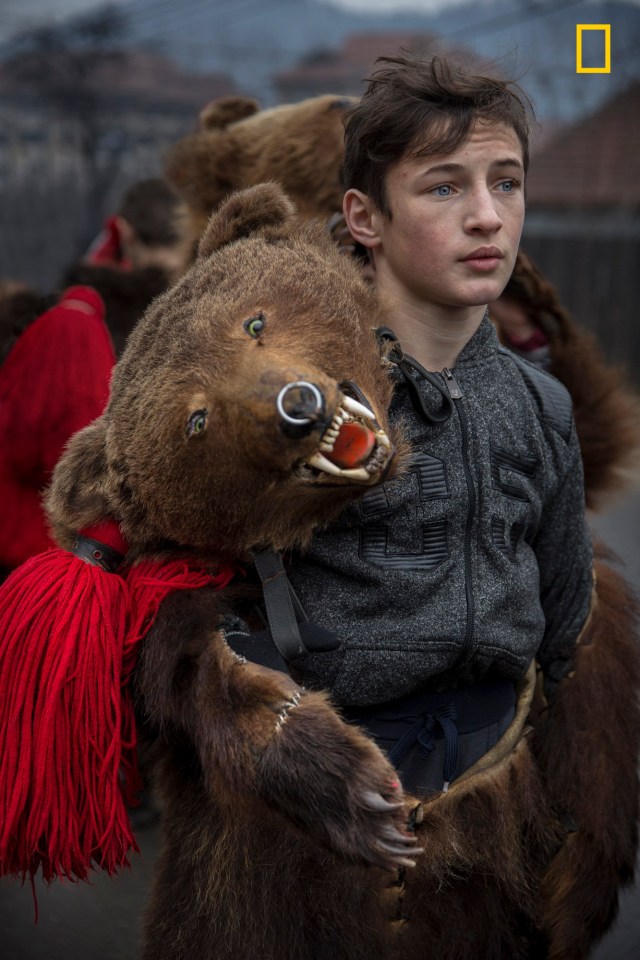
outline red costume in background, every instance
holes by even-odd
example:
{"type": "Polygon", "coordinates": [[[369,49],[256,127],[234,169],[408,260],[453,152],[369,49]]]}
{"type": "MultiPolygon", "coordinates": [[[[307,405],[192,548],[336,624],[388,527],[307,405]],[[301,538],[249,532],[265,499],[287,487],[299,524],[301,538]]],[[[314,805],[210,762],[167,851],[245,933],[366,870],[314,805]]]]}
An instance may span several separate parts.
{"type": "Polygon", "coordinates": [[[105,266],[127,270],[131,270],[132,264],[124,255],[117,217],[111,215],[105,222],[102,230],[91,245],[85,257],[86,262],[98,266],[105,266]]]}
{"type": "Polygon", "coordinates": [[[110,378],[115,359],[113,344],[104,320],[104,304],[98,293],[90,287],[78,286],[65,290],[58,303],[30,325],[13,346],[0,370],[0,568],[6,573],[32,556],[53,547],[41,503],[41,496],[68,439],[102,413],[108,399],[110,378]],[[87,308],[76,306],[72,301],[81,301],[87,308]]]}

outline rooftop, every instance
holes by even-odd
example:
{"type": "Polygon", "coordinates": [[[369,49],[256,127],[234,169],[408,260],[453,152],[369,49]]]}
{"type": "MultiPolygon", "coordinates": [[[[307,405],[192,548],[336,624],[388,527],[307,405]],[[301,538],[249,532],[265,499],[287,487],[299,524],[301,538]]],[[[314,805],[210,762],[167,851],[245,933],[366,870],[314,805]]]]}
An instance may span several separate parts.
{"type": "Polygon", "coordinates": [[[579,210],[616,209],[640,209],[640,172],[638,168],[640,153],[640,82],[636,81],[592,114],[575,124],[562,129],[535,153],[529,172],[527,186],[529,207],[579,210]]]}

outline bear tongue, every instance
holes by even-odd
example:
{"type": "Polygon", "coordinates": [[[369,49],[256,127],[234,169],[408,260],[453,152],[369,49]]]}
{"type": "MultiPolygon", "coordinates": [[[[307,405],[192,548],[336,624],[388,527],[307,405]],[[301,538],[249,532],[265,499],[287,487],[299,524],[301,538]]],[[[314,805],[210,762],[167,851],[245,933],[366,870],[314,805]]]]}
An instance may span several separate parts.
{"type": "Polygon", "coordinates": [[[366,461],[374,449],[376,438],[375,433],[360,423],[354,422],[348,422],[341,426],[332,450],[324,453],[325,457],[339,467],[344,469],[356,467],[366,461]]]}

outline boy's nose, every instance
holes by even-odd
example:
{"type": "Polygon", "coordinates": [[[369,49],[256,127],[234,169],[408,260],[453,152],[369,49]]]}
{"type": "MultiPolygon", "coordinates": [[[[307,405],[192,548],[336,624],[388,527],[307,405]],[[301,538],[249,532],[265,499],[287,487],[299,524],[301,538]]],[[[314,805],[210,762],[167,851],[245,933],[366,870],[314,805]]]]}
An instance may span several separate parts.
{"type": "Polygon", "coordinates": [[[465,227],[470,231],[478,231],[489,233],[499,230],[503,221],[496,207],[496,202],[494,197],[488,189],[483,188],[476,191],[472,194],[465,227]]]}

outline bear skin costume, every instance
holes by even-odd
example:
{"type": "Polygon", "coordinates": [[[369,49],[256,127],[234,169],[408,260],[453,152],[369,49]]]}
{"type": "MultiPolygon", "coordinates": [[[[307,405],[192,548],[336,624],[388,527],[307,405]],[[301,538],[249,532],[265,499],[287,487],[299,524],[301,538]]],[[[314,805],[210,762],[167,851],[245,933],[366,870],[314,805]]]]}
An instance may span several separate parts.
{"type": "MultiPolygon", "coordinates": [[[[440,794],[403,798],[394,769],[371,739],[341,718],[324,693],[299,687],[294,657],[288,673],[253,663],[226,644],[223,618],[251,599],[251,587],[241,575],[228,587],[231,568],[248,565],[256,551],[304,547],[312,535],[373,484],[402,472],[410,455],[405,442],[386,425],[392,387],[385,358],[370,329],[383,319],[356,266],[340,255],[322,227],[298,222],[287,199],[275,185],[262,185],[231,197],[211,219],[192,270],[148,309],[116,367],[106,413],[72,439],[54,475],[47,506],[60,550],[28,562],[0,590],[0,679],[5,684],[0,731],[0,868],[4,874],[85,877],[92,864],[115,870],[133,844],[119,791],[133,786],[130,680],[145,733],[155,744],[164,841],[146,921],[146,960],[269,960],[426,960],[430,958],[584,958],[615,917],[619,887],[632,881],[636,851],[639,664],[633,601],[622,580],[601,557],[596,561],[593,602],[569,673],[558,679],[548,702],[533,664],[519,685],[516,717],[493,749],[440,794]],[[118,619],[125,625],[110,661],[106,650],[118,619]],[[327,429],[337,434],[329,466],[322,450],[327,429]],[[110,592],[114,629],[104,626],[110,592]],[[105,729],[90,729],[100,708],[105,729]],[[41,626],[47,604],[56,622],[41,626]],[[122,612],[126,590],[137,600],[122,612]]],[[[309,630],[305,649],[325,643],[309,630]]]]}
{"type": "MultiPolygon", "coordinates": [[[[334,228],[345,221],[341,218],[343,188],[339,179],[343,153],[343,112],[354,102],[352,98],[327,95],[260,111],[255,100],[235,96],[212,101],[200,114],[200,129],[174,145],[167,154],[164,174],[181,195],[189,211],[188,231],[193,241],[201,235],[209,217],[230,191],[270,180],[280,182],[302,216],[320,219],[334,228]]],[[[594,336],[577,325],[562,305],[553,286],[521,250],[505,294],[523,307],[539,331],[538,341],[548,347],[548,370],[568,388],[574,404],[574,414],[584,462],[587,507],[600,507],[608,495],[625,488],[640,465],[640,403],[623,370],[608,365],[594,336]]],[[[511,348],[517,348],[494,317],[501,340],[511,348]]],[[[352,244],[351,239],[338,239],[339,243],[352,244]]]]}
{"type": "Polygon", "coordinates": [[[325,95],[261,111],[255,99],[237,96],[212,101],[200,114],[198,131],[182,139],[169,150],[165,159],[165,176],[181,196],[189,210],[191,236],[197,240],[205,229],[210,215],[231,191],[272,180],[280,182],[302,216],[328,218],[342,207],[343,191],[340,176],[343,151],[343,112],[354,102],[353,98],[325,95]]]}

